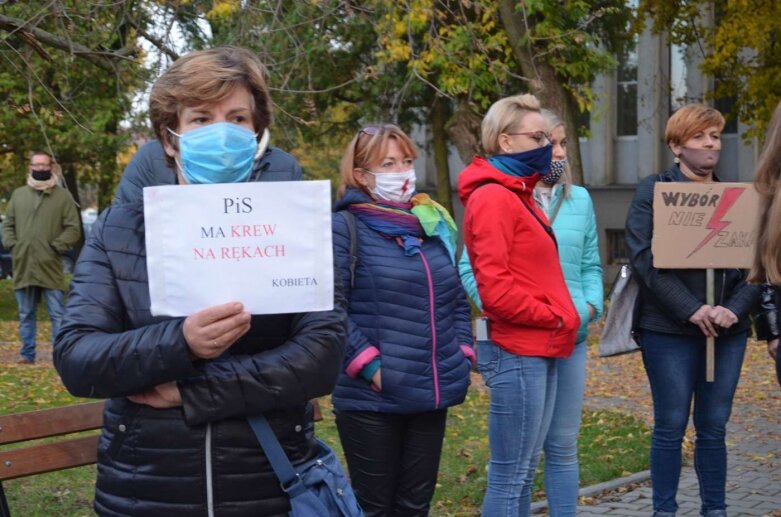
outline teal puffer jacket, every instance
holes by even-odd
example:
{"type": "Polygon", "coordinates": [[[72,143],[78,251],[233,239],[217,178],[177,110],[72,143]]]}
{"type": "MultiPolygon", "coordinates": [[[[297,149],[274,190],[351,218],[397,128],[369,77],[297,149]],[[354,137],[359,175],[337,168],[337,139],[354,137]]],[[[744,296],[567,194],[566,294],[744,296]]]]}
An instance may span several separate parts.
{"type": "MultiPolygon", "coordinates": [[[[591,199],[586,188],[572,185],[569,197],[564,198],[552,225],[557,239],[560,260],[570,294],[581,318],[581,325],[577,337],[577,343],[584,341],[588,333],[588,323],[599,318],[603,313],[604,301],[602,267],[600,261],[596,220],[591,199]],[[593,319],[589,317],[588,304],[594,307],[596,313],[593,319]]],[[[459,271],[464,287],[472,300],[479,306],[481,305],[474,276],[465,248],[459,263],[459,271]]],[[[534,198],[550,218],[563,193],[563,188],[557,184],[553,190],[549,209],[545,209],[538,188],[534,192],[534,198]]],[[[539,268],[546,267],[540,263],[539,268]]]]}

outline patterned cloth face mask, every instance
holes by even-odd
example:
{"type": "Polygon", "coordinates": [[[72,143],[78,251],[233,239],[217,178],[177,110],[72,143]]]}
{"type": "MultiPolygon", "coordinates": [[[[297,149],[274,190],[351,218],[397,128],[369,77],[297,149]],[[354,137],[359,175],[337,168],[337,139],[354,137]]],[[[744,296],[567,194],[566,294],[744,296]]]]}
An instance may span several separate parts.
{"type": "Polygon", "coordinates": [[[543,176],[542,181],[546,184],[551,186],[556,184],[559,180],[563,174],[566,168],[567,164],[567,160],[565,159],[563,160],[556,160],[551,162],[550,171],[547,175],[543,176]]]}

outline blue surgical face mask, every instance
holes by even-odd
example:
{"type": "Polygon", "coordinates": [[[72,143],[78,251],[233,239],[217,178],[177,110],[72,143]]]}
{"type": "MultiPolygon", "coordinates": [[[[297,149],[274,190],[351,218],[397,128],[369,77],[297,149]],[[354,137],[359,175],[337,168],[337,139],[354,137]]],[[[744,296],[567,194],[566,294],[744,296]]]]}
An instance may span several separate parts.
{"type": "Polygon", "coordinates": [[[179,137],[179,147],[180,165],[184,178],[191,184],[238,183],[246,181],[251,174],[257,147],[256,133],[233,123],[219,122],[187,131],[180,135],[168,128],[170,133],[179,137]]]}

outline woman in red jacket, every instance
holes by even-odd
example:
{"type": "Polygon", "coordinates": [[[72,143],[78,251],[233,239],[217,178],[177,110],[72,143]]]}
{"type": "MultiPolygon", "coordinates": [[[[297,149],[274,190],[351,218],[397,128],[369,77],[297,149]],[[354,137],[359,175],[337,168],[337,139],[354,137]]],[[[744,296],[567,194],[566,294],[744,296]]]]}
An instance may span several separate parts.
{"type": "Polygon", "coordinates": [[[478,342],[478,368],[490,391],[489,433],[490,459],[487,490],[482,510],[483,515],[516,517],[530,514],[531,487],[539,454],[550,422],[556,387],[555,359],[569,356],[573,349],[580,320],[565,283],[559,260],[556,239],[546,217],[531,197],[535,183],[550,171],[552,149],[538,99],[528,94],[505,98],[492,105],[482,123],[482,145],[490,159],[475,157],[459,178],[459,195],[465,206],[464,237],[483,304],[483,314],[488,323],[489,340],[478,342]]]}

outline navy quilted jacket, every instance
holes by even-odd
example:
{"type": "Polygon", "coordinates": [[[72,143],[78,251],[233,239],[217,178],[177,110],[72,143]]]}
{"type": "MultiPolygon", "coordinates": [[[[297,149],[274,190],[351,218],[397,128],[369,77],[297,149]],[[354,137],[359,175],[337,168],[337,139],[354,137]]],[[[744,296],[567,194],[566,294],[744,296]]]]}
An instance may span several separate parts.
{"type": "MultiPolygon", "coordinates": [[[[348,336],[342,370],[332,399],[336,410],[353,410],[395,413],[412,413],[444,408],[461,403],[467,391],[473,354],[470,309],[457,270],[441,242],[435,238],[425,238],[419,255],[406,256],[403,249],[396,241],[371,229],[357,218],[357,261],[354,283],[350,289],[350,234],[344,217],[338,213],[333,216],[333,240],[335,265],[348,294],[348,336]],[[376,357],[381,359],[382,392],[373,391],[370,384],[359,375],[360,371],[376,357]]],[[[357,189],[348,189],[344,197],[337,203],[336,210],[343,210],[353,203],[371,202],[370,198],[357,189]]]]}
{"type": "Polygon", "coordinates": [[[310,419],[306,414],[307,400],[330,393],[338,374],[346,331],[345,302],[337,283],[333,311],[253,316],[249,332],[232,345],[229,358],[192,361],[182,331],[183,319],[151,316],[145,252],[143,205],[138,202],[112,206],[101,215],[76,267],[63,324],[54,345],[54,363],[69,391],[77,396],[108,398],[99,445],[95,506],[98,515],[177,516],[211,516],[286,515],[290,505],[247,422],[246,415],[264,413],[292,463],[310,460],[317,454],[316,443],[306,430],[310,419]],[[132,403],[126,397],[175,380],[183,400],[182,408],[160,409],[132,403]]]}

